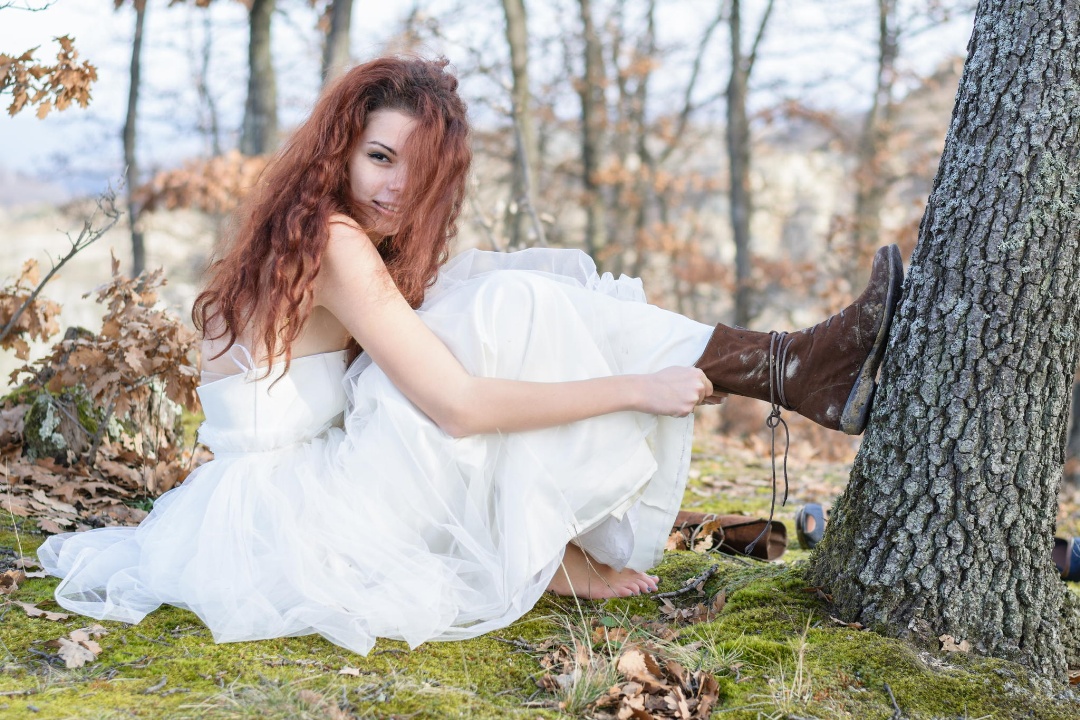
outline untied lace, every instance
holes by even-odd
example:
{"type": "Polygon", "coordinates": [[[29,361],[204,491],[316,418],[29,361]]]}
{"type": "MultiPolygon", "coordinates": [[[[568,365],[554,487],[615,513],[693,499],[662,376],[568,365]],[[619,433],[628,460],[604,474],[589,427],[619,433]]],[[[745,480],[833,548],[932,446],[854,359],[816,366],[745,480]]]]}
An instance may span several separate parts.
{"type": "Polygon", "coordinates": [[[788,338],[788,332],[771,331],[769,353],[769,389],[771,410],[765,422],[771,433],[772,494],[768,521],[757,537],[746,546],[745,554],[749,555],[760,539],[770,530],[774,515],[777,491],[776,442],[776,427],[782,424],[785,434],[785,446],[782,464],[784,491],[782,506],[786,504],[789,489],[787,469],[787,462],[790,443],[789,429],[786,422],[781,416],[781,408],[790,408],[784,390],[784,382],[788,353],[793,340],[788,338]]]}

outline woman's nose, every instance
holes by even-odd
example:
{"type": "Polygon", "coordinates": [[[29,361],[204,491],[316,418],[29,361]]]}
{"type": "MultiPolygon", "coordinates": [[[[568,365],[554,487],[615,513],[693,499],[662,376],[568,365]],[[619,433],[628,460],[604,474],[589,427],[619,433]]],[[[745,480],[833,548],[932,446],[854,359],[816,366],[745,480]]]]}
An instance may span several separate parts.
{"type": "Polygon", "coordinates": [[[406,177],[406,173],[402,165],[394,168],[388,181],[387,188],[395,192],[400,192],[404,186],[406,177]]]}

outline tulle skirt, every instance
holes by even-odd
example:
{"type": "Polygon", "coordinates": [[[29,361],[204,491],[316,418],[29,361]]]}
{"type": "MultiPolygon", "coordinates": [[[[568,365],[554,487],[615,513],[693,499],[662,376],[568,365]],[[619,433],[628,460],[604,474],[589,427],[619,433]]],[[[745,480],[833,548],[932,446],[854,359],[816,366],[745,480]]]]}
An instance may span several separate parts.
{"type": "MultiPolygon", "coordinates": [[[[544,430],[453,438],[438,428],[363,354],[347,369],[340,353],[292,365],[296,381],[265,389],[290,407],[342,411],[338,419],[298,429],[293,409],[261,418],[254,430],[216,420],[210,409],[199,437],[215,451],[215,459],[194,471],[183,484],[160,497],[149,516],[136,528],[105,528],[50,537],[38,552],[48,571],[63,578],[55,594],[59,605],[85,615],[134,623],[163,603],[193,610],[221,642],[319,633],[338,645],[366,654],[380,636],[410,643],[472,637],[507,625],[532,608],[558,569],[566,544],[572,540],[606,565],[646,570],[658,561],[681,500],[689,462],[693,420],[623,411],[544,430]],[[343,390],[341,401],[322,392],[305,375],[330,379],[343,390]]],[[[469,251],[448,264],[418,312],[472,374],[542,382],[568,381],[691,365],[700,355],[713,328],[645,303],[639,280],[597,275],[590,259],[577,251],[533,250],[510,255],[469,251]]]]}

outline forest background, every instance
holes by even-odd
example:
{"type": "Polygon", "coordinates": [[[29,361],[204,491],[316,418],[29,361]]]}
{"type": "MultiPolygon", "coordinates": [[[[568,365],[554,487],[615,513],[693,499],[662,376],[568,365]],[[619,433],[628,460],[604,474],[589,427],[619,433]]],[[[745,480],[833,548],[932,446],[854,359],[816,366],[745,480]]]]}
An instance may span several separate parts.
{"type": "MultiPolygon", "coordinates": [[[[459,74],[475,127],[473,188],[455,248],[516,249],[538,244],[585,249],[604,270],[643,277],[650,301],[708,322],[722,320],[755,327],[797,328],[843,305],[863,279],[874,247],[895,241],[909,254],[944,140],[974,8],[971,2],[721,2],[698,0],[586,2],[386,3],[227,2],[119,3],[113,11],[79,0],[44,5],[19,1],[0,14],[0,50],[14,56],[36,45],[36,60],[49,63],[59,35],[74,36],[79,60],[97,68],[90,107],[61,112],[29,108],[0,121],[0,276],[14,278],[27,257],[46,263],[67,249],[66,231],[82,224],[89,199],[111,186],[121,189],[121,224],[52,279],[47,296],[64,307],[63,326],[94,326],[104,310],[84,294],[104,281],[99,271],[114,249],[126,272],[161,266],[168,281],[161,298],[186,324],[199,279],[236,201],[289,130],[305,116],[325,80],[349,64],[389,51],[447,56],[459,74]],[[137,51],[133,31],[142,17],[137,51]]],[[[760,423],[736,402],[721,410],[705,409],[699,428],[739,436],[756,434],[760,423]]],[[[830,458],[852,457],[855,444],[808,427],[809,439],[830,458]]],[[[0,387],[22,361],[7,353],[0,360],[0,387]]],[[[32,344],[32,356],[44,355],[51,341],[32,344]]]]}
{"type": "MultiPolygon", "coordinates": [[[[0,128],[0,277],[8,278],[7,298],[20,301],[39,280],[23,263],[32,257],[42,265],[38,278],[80,238],[102,237],[71,257],[42,293],[57,306],[35,306],[39,324],[1,339],[11,350],[0,357],[0,386],[28,359],[37,364],[3,391],[34,382],[56,391],[59,380],[97,374],[88,398],[62,396],[48,402],[80,420],[82,432],[56,414],[61,444],[32,447],[14,507],[46,531],[139,520],[154,496],[178,483],[206,454],[190,444],[196,414],[183,414],[173,402],[193,403],[193,381],[189,311],[204,268],[228,225],[228,214],[325,83],[348,65],[391,51],[447,56],[454,65],[474,122],[475,165],[457,247],[511,250],[538,245],[583,248],[604,271],[641,276],[652,302],[706,321],[720,320],[757,328],[797,328],[843,306],[865,279],[873,249],[892,241],[910,254],[941,154],[974,13],[974,3],[894,0],[795,3],[771,0],[589,0],[387,3],[198,0],[194,3],[117,2],[117,7],[72,0],[48,4],[0,1],[0,86],[13,102],[0,128]],[[66,110],[48,72],[65,33],[74,39],[71,67],[96,75],[66,110]],[[65,461],[90,465],[97,487],[56,491],[65,461]],[[19,65],[44,65],[20,103],[19,65]],[[112,252],[120,274],[162,268],[157,275],[134,282],[105,271],[112,252]],[[57,344],[57,330],[89,327],[57,344]]],[[[763,459],[768,447],[759,406],[737,400],[700,411],[700,443],[763,459]]],[[[804,498],[828,500],[835,490],[815,481],[852,461],[857,443],[794,419],[794,454],[811,486],[804,498]]],[[[15,427],[23,434],[34,413],[26,403],[0,423],[0,442],[10,450],[15,427]]],[[[1070,432],[1067,476],[1077,479],[1080,422],[1070,432]]]]}

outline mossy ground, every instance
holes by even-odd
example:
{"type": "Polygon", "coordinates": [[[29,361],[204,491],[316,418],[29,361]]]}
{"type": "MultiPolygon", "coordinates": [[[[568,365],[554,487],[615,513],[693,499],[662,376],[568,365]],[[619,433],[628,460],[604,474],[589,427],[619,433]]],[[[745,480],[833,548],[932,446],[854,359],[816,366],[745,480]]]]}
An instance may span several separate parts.
{"type": "MultiPolygon", "coordinates": [[[[802,573],[809,554],[795,543],[792,502],[776,515],[787,523],[791,545],[782,562],[769,564],[714,555],[669,552],[658,569],[662,591],[674,589],[716,562],[721,570],[704,586],[709,597],[723,589],[728,602],[712,622],[680,627],[677,638],[660,643],[631,618],[661,620],[657,602],[647,597],[582,603],[546,596],[531,612],[505,630],[466,642],[428,643],[410,651],[404,643],[381,641],[365,659],[314,636],[217,645],[194,615],[176,608],[160,608],[135,627],[107,621],[108,634],[99,639],[103,651],[96,661],[76,670],[65,670],[45,643],[93,622],[77,616],[58,622],[30,618],[17,605],[0,606],[0,718],[348,718],[352,717],[467,718],[560,718],[585,716],[582,710],[560,711],[557,698],[538,691],[535,680],[543,671],[536,657],[518,643],[536,644],[549,637],[588,636],[595,619],[630,630],[630,640],[653,641],[689,668],[704,667],[717,675],[721,697],[713,718],[892,718],[898,705],[905,718],[1080,718],[1080,703],[1067,689],[1033,677],[1018,665],[961,653],[922,653],[899,641],[846,627],[830,617],[826,601],[808,589],[802,573]],[[339,675],[341,668],[355,668],[359,675],[339,675]]],[[[697,459],[683,506],[709,511],[767,513],[771,493],[764,464],[740,466],[712,457],[697,459]],[[715,493],[729,479],[740,479],[740,492],[715,493]]],[[[42,539],[28,520],[13,524],[10,515],[0,536],[0,566],[7,565],[18,550],[30,556],[42,539]]],[[[9,598],[59,610],[51,601],[56,579],[30,579],[9,598]]],[[[614,657],[619,646],[601,642],[591,652],[614,657]]],[[[827,468],[818,474],[839,477],[843,474],[827,468]]]]}

